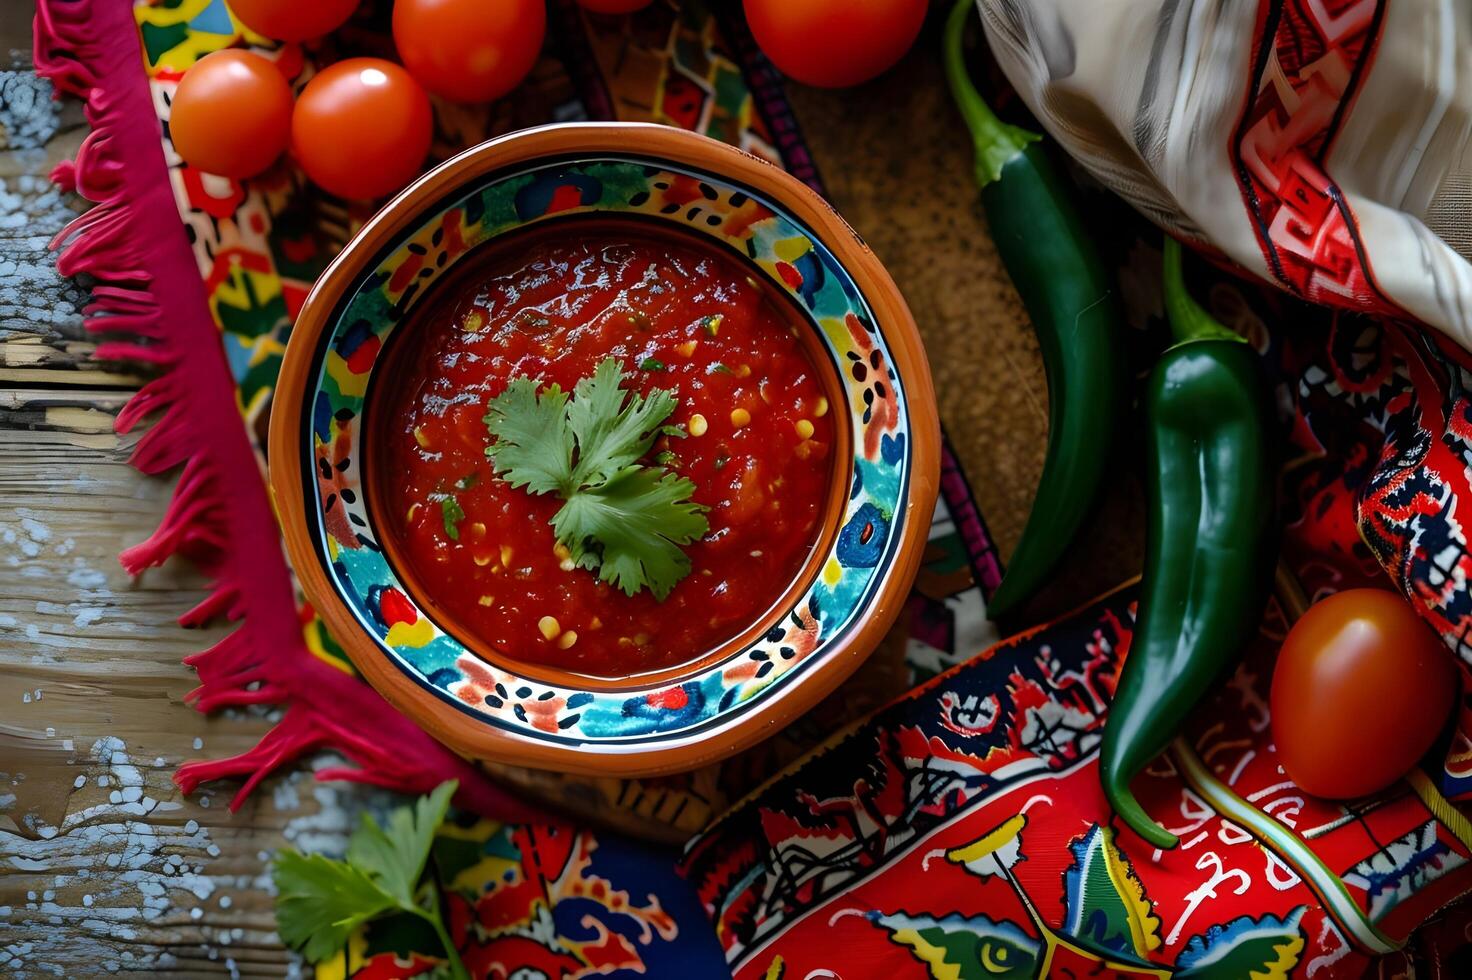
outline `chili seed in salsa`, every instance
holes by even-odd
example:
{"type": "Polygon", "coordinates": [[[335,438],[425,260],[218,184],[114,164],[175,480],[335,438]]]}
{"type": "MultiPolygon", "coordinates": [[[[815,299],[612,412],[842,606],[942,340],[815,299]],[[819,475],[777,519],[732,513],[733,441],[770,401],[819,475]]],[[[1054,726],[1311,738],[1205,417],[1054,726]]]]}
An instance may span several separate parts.
{"type": "Polygon", "coordinates": [[[813,551],[832,483],[835,431],[825,387],[799,336],[794,313],[736,259],[690,236],[657,234],[616,222],[586,221],[524,233],[464,259],[394,334],[371,416],[375,512],[388,529],[389,549],[420,597],[445,619],[511,659],[605,677],[620,677],[671,667],[697,658],[746,631],[785,593],[813,551]],[[629,596],[575,565],[547,523],[563,502],[554,494],[532,495],[499,479],[487,457],[486,405],[513,379],[526,376],[570,391],[608,356],[620,359],[631,391],[669,390],[680,402],[668,421],[685,435],[660,435],[644,464],[664,467],[694,483],[693,501],[706,507],[709,532],[685,548],[692,570],[661,603],[645,590],[629,596]]]}

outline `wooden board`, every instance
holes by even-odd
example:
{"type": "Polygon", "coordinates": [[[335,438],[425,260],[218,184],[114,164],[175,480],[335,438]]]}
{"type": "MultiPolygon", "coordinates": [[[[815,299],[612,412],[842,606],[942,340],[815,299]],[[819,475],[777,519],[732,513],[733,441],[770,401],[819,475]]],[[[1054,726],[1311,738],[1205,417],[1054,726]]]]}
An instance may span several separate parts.
{"type": "MultiPolygon", "coordinates": [[[[163,976],[282,976],[293,964],[273,933],[264,862],[288,840],[309,847],[337,847],[357,813],[386,799],[362,788],[314,784],[303,771],[269,780],[239,813],[226,811],[233,785],[211,786],[194,799],[184,800],[169,779],[181,760],[242,752],[269,727],[269,712],[232,712],[208,719],[182,703],[194,680],[179,660],[222,636],[222,630],[184,631],[173,620],[205,596],[204,582],[182,561],[129,581],[115,561],[119,550],[145,537],[162,517],[169,481],[142,477],[126,465],[128,443],[111,434],[111,419],[142,378],[126,366],[98,364],[80,326],[81,289],[58,279],[45,244],[79,206],[53,190],[43,177],[86,133],[78,106],[51,107],[47,89],[28,72],[29,4],[0,9],[0,60],[8,50],[14,70],[0,75],[0,559],[8,586],[0,596],[0,971],[85,976],[141,968],[163,976]]],[[[970,147],[944,93],[933,22],[903,65],[877,83],[838,94],[794,87],[791,98],[835,204],[886,263],[914,309],[930,352],[944,419],[995,537],[1007,554],[1021,529],[1042,462],[1046,433],[1046,390],[1036,344],[985,230],[971,179],[970,147]]],[[[1056,611],[1075,604],[1131,573],[1138,563],[1139,494],[1124,480],[1106,502],[1088,542],[1040,605],[1056,611]]]]}

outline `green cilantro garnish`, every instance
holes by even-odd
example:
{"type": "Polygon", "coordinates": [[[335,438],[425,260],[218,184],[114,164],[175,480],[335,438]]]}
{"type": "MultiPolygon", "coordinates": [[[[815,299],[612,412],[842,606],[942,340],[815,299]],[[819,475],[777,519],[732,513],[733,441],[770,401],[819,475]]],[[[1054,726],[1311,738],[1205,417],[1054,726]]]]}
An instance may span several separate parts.
{"type": "Polygon", "coordinates": [[[458,501],[452,494],[445,494],[440,499],[441,514],[445,532],[451,540],[459,540],[458,523],[464,519],[466,515],[458,501]]]}
{"type": "Polygon", "coordinates": [[[473,470],[454,482],[455,487],[462,490],[467,490],[473,487],[478,481],[478,474],[473,470]]]}
{"type": "Polygon", "coordinates": [[[607,358],[574,388],[571,398],[554,383],[539,393],[537,381],[522,378],[512,381],[503,393],[491,400],[484,420],[494,441],[485,451],[497,472],[513,486],[536,494],[557,493],[565,502],[551,521],[556,537],[570,552],[575,563],[632,595],[645,586],[661,601],[690,570],[690,561],[680,547],[701,538],[708,530],[704,507],[690,500],[695,484],[659,467],[641,464],[678,403],[670,392],[656,388],[646,396],[623,389],[624,371],[617,359],[607,358]]]}
{"type": "Polygon", "coordinates": [[[645,371],[662,371],[666,370],[666,364],[653,356],[643,358],[638,364],[638,369],[645,371]]]}
{"type": "Polygon", "coordinates": [[[710,364],[707,369],[707,374],[721,373],[732,376],[736,376],[736,372],[721,362],[717,361],[710,364]]]}
{"type": "Polygon", "coordinates": [[[345,860],[334,860],[321,855],[289,850],[278,853],[271,870],[277,893],[275,908],[279,934],[286,944],[299,950],[313,964],[340,955],[351,933],[361,924],[388,914],[407,913],[426,921],[439,937],[447,956],[450,975],[459,979],[469,977],[442,920],[439,907],[438,888],[431,882],[420,886],[437,829],[443,820],[458,783],[452,781],[442,784],[412,807],[397,807],[382,826],[366,815],[349,841],[345,860]]]}
{"type": "Polygon", "coordinates": [[[666,467],[674,465],[678,462],[678,457],[673,451],[667,450],[663,450],[655,455],[654,460],[661,465],[666,467]]]}

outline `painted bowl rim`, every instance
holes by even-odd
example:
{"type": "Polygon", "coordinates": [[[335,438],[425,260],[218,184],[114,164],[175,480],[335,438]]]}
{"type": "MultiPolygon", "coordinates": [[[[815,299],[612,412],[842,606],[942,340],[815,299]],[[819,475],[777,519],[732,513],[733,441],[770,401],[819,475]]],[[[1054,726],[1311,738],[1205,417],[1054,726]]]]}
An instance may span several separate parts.
{"type": "MultiPolygon", "coordinates": [[[[523,130],[472,147],[423,175],[374,215],[318,278],[299,314],[289,342],[276,391],[269,436],[270,483],[292,564],[308,597],[358,670],[392,705],[451,748],[473,758],[593,775],[646,776],[692,769],[730,755],[766,737],[817,702],[851,674],[875,648],[900,613],[922,557],[939,485],[939,425],[929,367],[913,320],[898,289],[865,243],[817,193],[773,164],[731,146],[684,130],[643,123],[560,123],[523,130]],[[815,654],[816,662],[786,683],[756,691],[728,723],[720,724],[721,711],[696,731],[676,731],[635,743],[548,740],[533,732],[507,731],[469,714],[410,675],[366,628],[340,592],[317,546],[316,496],[303,493],[306,459],[313,451],[310,429],[304,426],[306,395],[319,389],[320,351],[332,338],[344,301],[360,294],[365,276],[392,246],[413,237],[459,189],[512,166],[578,158],[668,162],[755,190],[813,236],[855,284],[903,384],[910,457],[897,545],[877,572],[879,580],[846,629],[815,654]]],[[[657,676],[677,686],[682,672],[710,663],[705,658],[657,676]]],[[[845,516],[842,510],[827,519],[818,540],[829,540],[845,516]]]]}

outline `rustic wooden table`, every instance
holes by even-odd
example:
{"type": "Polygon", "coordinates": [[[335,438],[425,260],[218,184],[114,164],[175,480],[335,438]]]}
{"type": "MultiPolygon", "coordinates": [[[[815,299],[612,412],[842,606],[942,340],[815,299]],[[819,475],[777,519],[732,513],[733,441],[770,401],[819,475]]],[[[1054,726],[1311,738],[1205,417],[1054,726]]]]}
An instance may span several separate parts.
{"type": "MultiPolygon", "coordinates": [[[[6,587],[0,594],[0,973],[81,977],[144,969],[163,976],[283,976],[300,970],[275,937],[265,868],[271,852],[289,841],[308,848],[339,845],[351,819],[383,797],[357,787],[316,784],[304,770],[268,780],[238,813],[225,808],[236,786],[217,784],[186,800],[170,780],[179,762],[247,750],[271,724],[267,711],[204,716],[183,704],[194,677],[179,660],[218,639],[226,627],[186,632],[174,620],[206,595],[203,579],[181,561],[130,580],[115,561],[119,550],[144,538],[161,518],[170,484],[137,474],[126,462],[131,442],[112,434],[113,416],[144,378],[126,366],[97,363],[79,321],[85,289],[57,277],[46,243],[82,206],[46,181],[51,166],[74,153],[86,131],[78,104],[52,102],[50,88],[30,71],[30,6],[8,0],[0,10],[0,204],[0,551],[6,587]]],[[[884,259],[912,305],[929,347],[945,422],[1004,556],[1020,530],[1042,462],[1046,431],[1046,391],[1035,343],[983,227],[970,174],[969,145],[950,109],[939,71],[934,23],[904,63],[878,83],[840,94],[794,88],[792,99],[835,204],[884,259]]],[[[1138,496],[1125,480],[1107,503],[1073,570],[1061,576],[1044,603],[1060,610],[1127,576],[1137,560],[1138,496]]]]}

